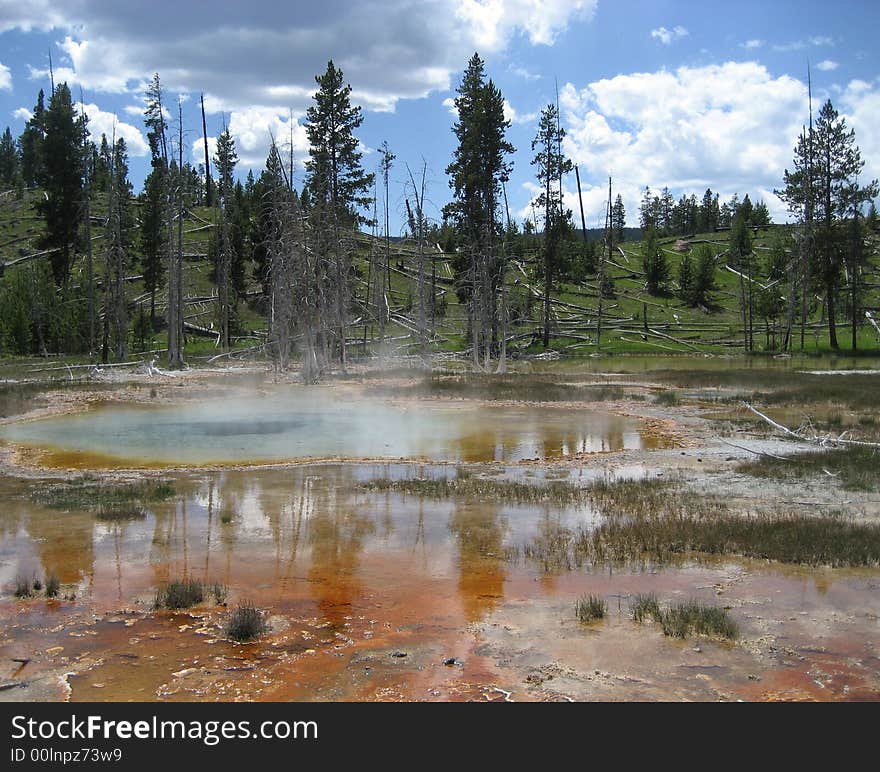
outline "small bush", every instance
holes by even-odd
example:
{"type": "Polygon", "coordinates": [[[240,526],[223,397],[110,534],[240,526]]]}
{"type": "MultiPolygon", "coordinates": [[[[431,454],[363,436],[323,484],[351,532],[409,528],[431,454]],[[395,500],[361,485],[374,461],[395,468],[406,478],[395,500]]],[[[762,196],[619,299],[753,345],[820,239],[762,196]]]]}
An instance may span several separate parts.
{"type": "Polygon", "coordinates": [[[164,608],[174,610],[192,607],[204,601],[204,585],[196,580],[175,580],[158,591],[154,603],[156,609],[164,608]]]}
{"type": "Polygon", "coordinates": [[[575,609],[577,618],[582,622],[589,622],[604,618],[607,611],[607,606],[604,600],[594,595],[582,596],[576,603],[575,609]]]}
{"type": "Polygon", "coordinates": [[[35,574],[32,580],[32,587],[35,592],[39,592],[43,589],[43,585],[41,580],[35,574]]]}
{"type": "Polygon", "coordinates": [[[51,574],[46,578],[45,591],[45,596],[48,598],[52,598],[58,595],[60,587],[60,581],[57,575],[51,574]]]}
{"type": "Polygon", "coordinates": [[[15,597],[20,598],[28,598],[32,596],[31,584],[30,580],[23,576],[19,576],[16,580],[16,587],[14,593],[15,597]]]}
{"type": "Polygon", "coordinates": [[[239,605],[232,613],[225,627],[225,634],[230,638],[239,642],[245,642],[254,640],[264,633],[268,628],[264,614],[248,601],[239,605]]]}

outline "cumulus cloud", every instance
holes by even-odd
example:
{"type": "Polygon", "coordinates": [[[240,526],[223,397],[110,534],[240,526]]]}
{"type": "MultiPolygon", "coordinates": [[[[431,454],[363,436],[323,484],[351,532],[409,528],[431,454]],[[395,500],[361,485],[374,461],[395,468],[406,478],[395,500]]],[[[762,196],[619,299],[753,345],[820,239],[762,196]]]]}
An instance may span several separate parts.
{"type": "Polygon", "coordinates": [[[511,105],[509,101],[505,99],[503,107],[505,119],[514,124],[528,124],[534,122],[538,116],[538,112],[520,113],[511,105]]]}
{"type": "MultiPolygon", "coordinates": [[[[150,4],[134,3],[111,4],[98,0],[61,4],[40,0],[29,5],[17,4],[2,22],[4,29],[56,29],[66,35],[60,44],[64,55],[55,76],[93,91],[113,93],[135,92],[158,70],[167,88],[174,93],[206,92],[206,108],[213,112],[230,111],[255,105],[304,111],[315,88],[314,74],[325,71],[328,52],[352,84],[354,97],[369,110],[393,110],[399,99],[418,98],[450,88],[451,74],[461,69],[475,47],[487,54],[501,51],[514,36],[524,36],[532,45],[550,45],[572,20],[589,20],[595,12],[597,0],[339,0],[311,4],[221,0],[214,3],[208,26],[202,5],[158,0],[150,4]]],[[[31,76],[45,78],[45,62],[32,63],[31,76]]]]}
{"type": "MultiPolygon", "coordinates": [[[[807,103],[806,85],[791,76],[773,77],[764,66],[754,62],[730,63],[700,67],[682,67],[672,72],[634,73],[597,81],[579,89],[569,82],[560,90],[561,105],[568,132],[565,141],[566,152],[593,180],[612,174],[634,223],[641,190],[648,184],[654,189],[667,186],[676,193],[699,193],[709,187],[725,196],[737,192],[765,199],[776,216],[782,217],[785,209],[772,194],[772,189],[779,186],[784,168],[791,163],[791,155],[807,103]]],[[[585,200],[604,208],[600,184],[595,191],[589,189],[585,200]]]]}
{"type": "Polygon", "coordinates": [[[664,45],[670,45],[671,43],[689,35],[688,30],[682,26],[678,25],[671,29],[662,26],[658,28],[651,30],[650,35],[664,45]]]}
{"type": "Polygon", "coordinates": [[[0,62],[0,90],[11,90],[12,86],[12,79],[10,69],[5,65],[0,62]]]}
{"type": "MultiPolygon", "coordinates": [[[[149,152],[149,147],[143,134],[138,128],[128,123],[121,121],[116,113],[105,111],[95,104],[88,103],[83,105],[82,109],[88,117],[88,128],[93,142],[100,144],[101,134],[106,135],[109,144],[112,140],[113,136],[124,139],[127,147],[129,156],[146,156],[149,152]]],[[[78,104],[77,111],[81,110],[78,104]]]]}
{"type": "Polygon", "coordinates": [[[13,117],[20,120],[25,121],[29,121],[33,117],[33,113],[28,109],[24,107],[17,107],[12,113],[13,117]]]}
{"type": "MultiPolygon", "coordinates": [[[[93,93],[130,94],[136,98],[120,111],[133,118],[141,118],[140,97],[154,72],[159,72],[168,96],[204,93],[206,112],[228,114],[230,131],[236,136],[243,165],[262,165],[268,149],[270,131],[286,139],[293,116],[295,147],[305,147],[303,129],[295,123],[302,118],[316,88],[315,75],[325,71],[329,54],[353,87],[353,100],[372,111],[394,111],[398,100],[420,98],[450,89],[453,73],[460,71],[475,48],[485,55],[501,52],[513,38],[524,37],[531,45],[550,45],[575,20],[591,20],[598,0],[329,0],[313,4],[216,0],[208,18],[200,4],[156,0],[151,3],[110,4],[102,0],[83,0],[64,4],[43,0],[3,8],[0,30],[57,30],[62,55],[55,61],[55,77],[93,93]]],[[[28,63],[31,79],[46,79],[47,63],[42,59],[28,63]]]]}
{"type": "Polygon", "coordinates": [[[740,46],[748,50],[752,50],[760,48],[764,45],[764,41],[760,39],[750,39],[746,41],[740,46]]]}
{"type": "Polygon", "coordinates": [[[835,102],[835,106],[844,117],[849,127],[855,130],[856,143],[860,149],[865,165],[862,177],[862,182],[880,178],[880,136],[875,129],[880,121],[880,79],[871,82],[860,80],[854,80],[849,83],[835,102]]]}
{"type": "Polygon", "coordinates": [[[552,45],[559,33],[565,29],[571,19],[590,20],[596,11],[597,0],[457,0],[456,17],[462,20],[477,45],[488,50],[498,50],[503,48],[510,36],[516,31],[524,32],[532,44],[552,45]]]}
{"type": "Polygon", "coordinates": [[[820,61],[816,66],[818,70],[825,71],[832,71],[838,69],[839,63],[835,61],[825,59],[827,60],[820,61]]]}
{"type": "MultiPolygon", "coordinates": [[[[231,112],[228,128],[235,141],[240,168],[259,168],[263,166],[273,139],[285,160],[290,157],[291,139],[293,144],[294,166],[295,179],[300,176],[303,161],[308,155],[308,141],[305,129],[289,112],[271,108],[254,107],[231,112]]],[[[204,155],[204,137],[199,137],[191,146],[192,158],[198,163],[203,163],[204,155]]],[[[209,153],[212,160],[216,151],[216,137],[208,137],[209,153]]]]}

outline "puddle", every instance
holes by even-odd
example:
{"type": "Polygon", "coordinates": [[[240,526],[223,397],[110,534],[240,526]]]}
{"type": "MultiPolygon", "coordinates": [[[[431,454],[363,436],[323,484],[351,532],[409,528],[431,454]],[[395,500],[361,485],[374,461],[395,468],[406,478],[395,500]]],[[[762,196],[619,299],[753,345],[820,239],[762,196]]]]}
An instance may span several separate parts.
{"type": "Polygon", "coordinates": [[[670,446],[671,441],[634,419],[603,412],[539,406],[486,406],[470,404],[391,403],[363,399],[349,400],[317,390],[283,389],[243,396],[226,397],[162,407],[99,405],[83,412],[0,426],[0,438],[47,451],[45,462],[87,467],[270,463],[307,458],[398,458],[461,462],[514,462],[526,459],[561,459],[579,454],[670,446]]]}

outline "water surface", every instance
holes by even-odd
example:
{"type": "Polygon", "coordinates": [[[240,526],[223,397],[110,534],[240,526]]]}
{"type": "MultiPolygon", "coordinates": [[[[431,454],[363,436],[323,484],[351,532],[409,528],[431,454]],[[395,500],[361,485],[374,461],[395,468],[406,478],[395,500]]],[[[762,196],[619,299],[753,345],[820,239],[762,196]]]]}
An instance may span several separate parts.
{"type": "Polygon", "coordinates": [[[213,464],[266,463],[307,458],[400,458],[458,462],[515,461],[532,458],[557,459],[579,454],[667,446],[669,441],[652,433],[638,421],[604,412],[540,406],[494,406],[426,403],[404,404],[359,398],[354,401],[322,390],[296,388],[217,398],[163,407],[104,405],[79,413],[3,426],[0,435],[5,439],[62,453],[85,454],[109,461],[157,464],[213,464]]]}

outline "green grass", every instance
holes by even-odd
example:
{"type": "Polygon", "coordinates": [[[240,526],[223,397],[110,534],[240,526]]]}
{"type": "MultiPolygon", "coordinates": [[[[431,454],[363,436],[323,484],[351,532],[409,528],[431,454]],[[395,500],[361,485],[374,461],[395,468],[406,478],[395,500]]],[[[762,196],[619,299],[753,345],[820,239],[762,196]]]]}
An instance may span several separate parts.
{"type": "Polygon", "coordinates": [[[668,389],[658,393],[654,401],[658,404],[666,406],[676,406],[680,404],[679,396],[677,391],[668,389]]]}
{"type": "Polygon", "coordinates": [[[138,503],[143,504],[163,501],[173,496],[175,491],[169,483],[162,481],[144,481],[129,483],[109,483],[101,482],[91,476],[86,475],[69,482],[45,485],[34,491],[31,496],[37,503],[53,509],[72,510],[97,510],[129,507],[138,503]]]}
{"type": "Polygon", "coordinates": [[[647,620],[651,620],[659,622],[662,618],[662,614],[655,594],[638,594],[633,600],[631,606],[631,613],[634,621],[641,623],[647,620]]]}
{"type": "Polygon", "coordinates": [[[233,640],[240,642],[248,642],[256,639],[268,630],[268,625],[264,614],[250,602],[244,602],[235,609],[230,616],[225,626],[224,631],[227,636],[233,640]]]}
{"type": "Polygon", "coordinates": [[[880,525],[855,523],[835,515],[811,516],[791,515],[763,515],[750,517],[723,515],[701,519],[668,515],[655,518],[615,519],[603,523],[591,530],[583,529],[575,535],[571,548],[578,560],[595,564],[619,564],[653,562],[660,564],[670,563],[687,556],[732,555],[797,564],[838,567],[880,565],[880,525]]]}
{"type": "Polygon", "coordinates": [[[172,581],[157,592],[154,603],[154,608],[174,610],[189,608],[203,602],[205,595],[205,587],[203,583],[196,580],[183,579],[172,581]]]}
{"type": "Polygon", "coordinates": [[[624,395],[624,389],[618,385],[561,383],[551,377],[522,374],[495,375],[462,374],[433,376],[410,384],[377,385],[369,389],[370,393],[381,396],[444,397],[498,401],[555,402],[566,401],[589,402],[621,399],[624,395]]]}
{"type": "Polygon", "coordinates": [[[735,640],[739,635],[738,626],[725,609],[691,600],[683,603],[674,604],[662,613],[659,621],[664,635],[679,638],[686,638],[695,635],[701,635],[730,640],[735,640]]]}
{"type": "Polygon", "coordinates": [[[583,596],[576,601],[575,608],[575,614],[579,621],[583,623],[587,623],[604,618],[607,612],[607,603],[599,597],[591,594],[583,596]]]}
{"type": "Polygon", "coordinates": [[[739,634],[738,626],[725,609],[705,604],[692,600],[682,603],[671,604],[666,610],[661,608],[654,594],[636,595],[631,605],[632,620],[640,624],[651,621],[659,624],[664,635],[672,637],[685,638],[695,635],[702,635],[731,640],[735,640],[739,634]]]}
{"type": "Polygon", "coordinates": [[[121,522],[133,520],[140,520],[146,518],[146,513],[142,507],[135,503],[121,503],[119,504],[102,504],[98,506],[96,513],[96,519],[108,522],[121,522]]]}
{"type": "Polygon", "coordinates": [[[524,504],[551,503],[560,506],[582,503],[587,500],[588,492],[584,487],[561,481],[550,481],[543,485],[507,480],[496,480],[470,476],[452,478],[392,480],[385,478],[365,482],[360,486],[363,490],[376,491],[390,491],[436,499],[458,497],[488,501],[497,501],[524,504]]]}
{"type": "Polygon", "coordinates": [[[847,490],[880,491],[880,449],[863,446],[852,445],[842,448],[811,452],[802,452],[787,456],[785,460],[769,457],[743,463],[737,466],[738,471],[760,478],[794,480],[816,477],[829,481],[829,474],[838,480],[842,488],[847,490]]]}

